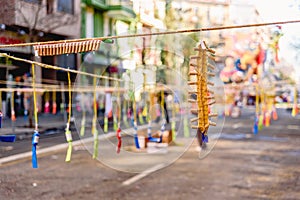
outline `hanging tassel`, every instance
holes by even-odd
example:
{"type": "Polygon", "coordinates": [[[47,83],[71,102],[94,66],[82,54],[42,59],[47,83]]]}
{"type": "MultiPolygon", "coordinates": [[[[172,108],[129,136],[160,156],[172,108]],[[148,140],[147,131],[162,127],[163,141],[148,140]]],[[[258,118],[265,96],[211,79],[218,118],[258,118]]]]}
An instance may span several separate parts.
{"type": "Polygon", "coordinates": [[[108,118],[106,115],[104,118],[104,132],[107,133],[108,131],[108,118]]]}
{"type": "Polygon", "coordinates": [[[125,113],[123,116],[123,123],[127,129],[129,126],[129,124],[127,120],[128,119],[126,115],[125,113]]]}
{"type": "Polygon", "coordinates": [[[114,130],[115,132],[118,128],[117,116],[114,115],[113,118],[113,124],[114,130]]]}
{"type": "Polygon", "coordinates": [[[172,140],[175,141],[176,139],[176,122],[174,119],[171,123],[172,136],[172,140]]]}
{"type": "Polygon", "coordinates": [[[298,113],[298,108],[297,104],[294,104],[293,107],[292,112],[292,116],[295,117],[298,113]]]}
{"type": "Polygon", "coordinates": [[[126,100],[124,100],[123,105],[123,110],[122,108],[123,115],[122,120],[123,118],[123,123],[127,129],[129,126],[128,119],[126,111],[127,110],[126,107],[126,100]]]}
{"type": "Polygon", "coordinates": [[[165,131],[165,123],[164,121],[161,127],[161,131],[160,140],[159,142],[161,143],[163,139],[163,134],[165,131]]]}
{"type": "Polygon", "coordinates": [[[62,113],[62,115],[65,111],[65,104],[64,103],[60,103],[60,113],[62,113]]]}
{"type": "Polygon", "coordinates": [[[94,146],[93,159],[96,159],[98,156],[98,135],[99,135],[98,131],[96,127],[96,125],[95,123],[93,130],[94,142],[94,146]]]}
{"type": "Polygon", "coordinates": [[[40,135],[39,134],[37,130],[35,130],[32,138],[32,168],[38,168],[38,163],[37,158],[36,147],[38,144],[40,135]]]}
{"type": "Polygon", "coordinates": [[[52,113],[54,116],[57,112],[57,106],[56,102],[53,102],[52,107],[52,113]]]}
{"type": "Polygon", "coordinates": [[[24,122],[26,123],[28,120],[28,111],[26,110],[24,110],[24,122]]]}
{"type": "Polygon", "coordinates": [[[258,115],[255,115],[254,122],[253,130],[253,134],[256,134],[254,135],[258,134],[258,123],[259,119],[258,115]]]}
{"type": "Polygon", "coordinates": [[[172,120],[171,124],[172,136],[172,141],[175,141],[176,139],[176,108],[175,99],[172,105],[172,120]]]}
{"type": "Polygon", "coordinates": [[[190,133],[188,121],[187,115],[185,113],[183,121],[184,126],[183,124],[184,130],[184,137],[188,138],[189,136],[190,138],[190,133]]]}
{"type": "Polygon", "coordinates": [[[294,90],[294,103],[292,111],[292,116],[295,117],[298,113],[298,97],[297,99],[298,95],[297,88],[295,85],[294,90]]]}
{"type": "Polygon", "coordinates": [[[2,91],[0,91],[0,112],[2,109],[2,103],[3,105],[2,100],[2,91]]]}
{"type": "Polygon", "coordinates": [[[44,113],[50,113],[50,109],[49,96],[49,92],[46,92],[45,96],[45,100],[44,113]]]}
{"type": "Polygon", "coordinates": [[[156,138],[152,137],[152,125],[151,121],[149,121],[147,131],[148,137],[148,141],[152,142],[156,142],[156,143],[160,142],[160,138],[156,138]]]}
{"type": "Polygon", "coordinates": [[[65,134],[66,140],[68,143],[68,147],[66,156],[65,161],[65,162],[69,162],[71,161],[72,149],[72,135],[70,130],[69,129],[69,124],[67,124],[67,129],[66,127],[65,134]]]}
{"type": "Polygon", "coordinates": [[[137,133],[138,129],[137,124],[138,123],[134,122],[134,137],[135,145],[137,149],[140,149],[138,138],[138,134],[137,133]]]}
{"type": "Polygon", "coordinates": [[[130,118],[130,123],[133,128],[134,126],[134,117],[132,115],[130,118]]]}
{"type": "Polygon", "coordinates": [[[3,115],[0,109],[0,128],[2,128],[2,121],[3,115]]]}
{"type": "Polygon", "coordinates": [[[44,111],[44,113],[50,113],[50,104],[48,100],[45,104],[44,111]]]}
{"type": "Polygon", "coordinates": [[[13,109],[11,112],[11,119],[12,121],[16,121],[15,112],[13,109]]]}
{"type": "Polygon", "coordinates": [[[148,111],[148,109],[147,105],[145,105],[142,112],[142,116],[143,118],[147,118],[148,114],[147,109],[148,111]]]}
{"type": "MultiPolygon", "coordinates": [[[[98,137],[97,122],[98,112],[97,114],[98,109],[97,100],[97,92],[96,94],[97,81],[96,77],[94,77],[93,82],[94,89],[93,94],[93,106],[94,114],[92,124],[92,133],[94,137],[94,146],[93,159],[96,159],[98,156],[98,137]]],[[[96,70],[94,73],[96,74],[96,70]]]]}
{"type": "Polygon", "coordinates": [[[85,117],[86,119],[85,114],[86,116],[85,111],[83,111],[83,114],[81,123],[80,136],[82,136],[82,138],[85,134],[85,128],[86,121],[85,117]]]}
{"type": "Polygon", "coordinates": [[[139,120],[140,124],[144,124],[143,116],[141,111],[138,112],[139,120]]]}
{"type": "Polygon", "coordinates": [[[14,107],[14,92],[12,92],[11,95],[11,119],[12,121],[16,121],[16,119],[14,107]]]}
{"type": "Polygon", "coordinates": [[[277,111],[275,106],[273,106],[272,115],[273,120],[277,120],[278,118],[278,116],[277,111]]]}
{"type": "Polygon", "coordinates": [[[263,112],[262,117],[263,115],[263,125],[266,126],[266,112],[263,112]]]}
{"type": "Polygon", "coordinates": [[[57,109],[56,96],[56,91],[53,91],[52,104],[52,114],[56,115],[55,114],[57,113],[57,109]]]}
{"type": "Polygon", "coordinates": [[[119,126],[117,130],[116,135],[118,142],[117,146],[116,151],[119,155],[120,152],[122,143],[121,132],[120,123],[119,126]]]}
{"type": "Polygon", "coordinates": [[[270,126],[270,121],[271,117],[269,112],[266,112],[265,117],[265,126],[268,127],[270,126]]]}
{"type": "Polygon", "coordinates": [[[202,134],[202,139],[203,143],[208,143],[208,138],[207,134],[203,133],[202,134]]]}
{"type": "Polygon", "coordinates": [[[68,162],[72,161],[71,160],[72,150],[72,135],[70,129],[69,130],[70,126],[71,119],[72,113],[71,115],[72,109],[72,102],[71,85],[71,81],[70,74],[69,72],[67,73],[68,79],[68,91],[69,95],[68,112],[68,121],[65,132],[66,141],[68,142],[68,148],[65,161],[68,162]]]}
{"type": "Polygon", "coordinates": [[[258,128],[259,131],[262,130],[263,127],[264,117],[261,113],[261,115],[259,115],[258,128]]]}

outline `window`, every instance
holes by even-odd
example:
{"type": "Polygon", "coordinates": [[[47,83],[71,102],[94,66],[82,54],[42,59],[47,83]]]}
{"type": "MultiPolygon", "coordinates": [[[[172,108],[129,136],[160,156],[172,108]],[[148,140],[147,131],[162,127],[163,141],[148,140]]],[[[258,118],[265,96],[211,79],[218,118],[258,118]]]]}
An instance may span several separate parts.
{"type": "Polygon", "coordinates": [[[74,14],[74,4],[73,0],[58,0],[57,3],[57,11],[63,12],[71,14],[74,14]]]}
{"type": "Polygon", "coordinates": [[[55,65],[65,68],[76,69],[76,58],[75,54],[62,54],[64,55],[60,55],[56,56],[56,61],[55,65]]]}
{"type": "Polygon", "coordinates": [[[42,0],[23,0],[23,1],[31,3],[35,3],[40,4],[42,3],[42,0]]]}
{"type": "Polygon", "coordinates": [[[54,1],[55,0],[47,0],[47,14],[49,14],[53,13],[53,9],[54,3],[53,5],[54,1]]]}

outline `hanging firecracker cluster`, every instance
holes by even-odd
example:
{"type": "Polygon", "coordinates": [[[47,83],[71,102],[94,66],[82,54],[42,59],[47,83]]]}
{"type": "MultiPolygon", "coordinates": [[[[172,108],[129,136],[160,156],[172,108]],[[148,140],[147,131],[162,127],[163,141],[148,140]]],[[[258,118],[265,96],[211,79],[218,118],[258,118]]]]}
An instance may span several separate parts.
{"type": "Polygon", "coordinates": [[[216,102],[212,92],[208,87],[208,85],[212,86],[215,84],[207,79],[210,77],[216,75],[208,70],[209,69],[214,70],[216,68],[208,62],[209,59],[214,60],[215,51],[211,50],[213,49],[208,48],[203,40],[198,47],[193,50],[198,52],[196,56],[191,56],[190,68],[189,75],[191,81],[187,84],[193,87],[193,90],[189,92],[192,96],[196,96],[196,99],[194,98],[187,100],[191,103],[197,104],[197,109],[192,109],[191,113],[198,116],[190,121],[193,122],[197,122],[197,125],[192,125],[192,129],[197,129],[197,135],[200,146],[204,143],[208,143],[208,129],[210,125],[216,126],[216,123],[211,121],[210,118],[211,117],[217,116],[217,114],[210,113],[210,106],[216,102]]]}
{"type": "Polygon", "coordinates": [[[98,50],[100,46],[101,40],[88,40],[90,41],[73,42],[69,42],[53,44],[37,45],[34,46],[34,50],[35,50],[37,56],[49,56],[65,54],[78,53],[83,52],[94,51],[98,50]]]}

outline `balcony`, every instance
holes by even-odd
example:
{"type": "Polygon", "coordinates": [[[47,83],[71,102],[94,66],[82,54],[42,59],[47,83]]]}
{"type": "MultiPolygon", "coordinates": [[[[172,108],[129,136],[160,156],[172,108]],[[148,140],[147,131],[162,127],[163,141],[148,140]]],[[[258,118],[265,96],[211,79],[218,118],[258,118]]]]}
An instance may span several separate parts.
{"type": "Polygon", "coordinates": [[[107,15],[115,18],[118,19],[126,21],[130,21],[132,19],[136,17],[136,15],[134,11],[133,10],[133,6],[132,1],[128,0],[107,0],[108,8],[108,10],[107,15]]]}
{"type": "Polygon", "coordinates": [[[133,10],[133,4],[131,0],[83,0],[83,3],[85,3],[90,6],[92,6],[100,10],[107,11],[107,15],[112,18],[119,19],[126,21],[130,21],[131,19],[136,17],[136,15],[134,11],[133,10]]]}
{"type": "Polygon", "coordinates": [[[108,6],[107,8],[106,0],[84,0],[81,2],[88,4],[86,5],[92,6],[100,10],[107,10],[108,6]]]}

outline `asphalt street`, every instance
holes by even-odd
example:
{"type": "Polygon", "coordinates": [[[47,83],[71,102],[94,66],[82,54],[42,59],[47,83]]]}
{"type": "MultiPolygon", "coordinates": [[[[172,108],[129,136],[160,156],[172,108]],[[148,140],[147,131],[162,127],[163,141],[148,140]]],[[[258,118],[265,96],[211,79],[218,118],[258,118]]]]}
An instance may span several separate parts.
{"type": "MultiPolygon", "coordinates": [[[[300,193],[300,116],[292,117],[290,111],[283,109],[278,110],[279,120],[271,122],[270,127],[264,127],[256,136],[252,132],[254,118],[252,108],[243,110],[241,118],[233,118],[227,117],[220,135],[216,135],[216,131],[212,131],[210,142],[214,141],[214,136],[217,141],[209,153],[202,157],[198,150],[196,141],[177,159],[169,165],[156,165],[137,174],[117,170],[103,162],[91,158],[91,153],[87,151],[89,145],[76,145],[70,164],[64,162],[66,150],[62,149],[39,156],[40,169],[31,169],[30,158],[22,159],[2,165],[0,173],[0,199],[118,199],[232,199],[299,199],[300,193]]],[[[133,153],[127,157],[120,157],[125,152],[121,152],[119,159],[115,153],[114,160],[127,165],[139,165],[133,153]]],[[[171,146],[168,152],[162,156],[162,160],[167,158],[181,146],[171,146]]],[[[57,138],[52,144],[61,143],[57,138]]]]}

